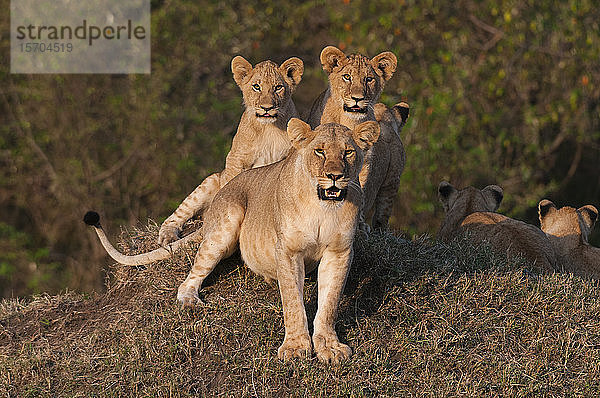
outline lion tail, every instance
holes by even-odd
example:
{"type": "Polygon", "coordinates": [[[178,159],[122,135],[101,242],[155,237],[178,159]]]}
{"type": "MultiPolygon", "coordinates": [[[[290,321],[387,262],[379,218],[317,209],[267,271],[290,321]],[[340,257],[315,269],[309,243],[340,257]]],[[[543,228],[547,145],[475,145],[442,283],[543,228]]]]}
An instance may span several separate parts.
{"type": "Polygon", "coordinates": [[[146,265],[151,263],[169,258],[174,252],[188,243],[200,241],[202,237],[200,229],[170,244],[166,247],[161,247],[149,252],[136,255],[125,255],[118,251],[109,241],[100,223],[100,218],[98,213],[93,211],[88,211],[85,215],[83,220],[88,225],[93,227],[99,239],[109,256],[117,262],[121,264],[134,266],[141,265],[146,265]]]}

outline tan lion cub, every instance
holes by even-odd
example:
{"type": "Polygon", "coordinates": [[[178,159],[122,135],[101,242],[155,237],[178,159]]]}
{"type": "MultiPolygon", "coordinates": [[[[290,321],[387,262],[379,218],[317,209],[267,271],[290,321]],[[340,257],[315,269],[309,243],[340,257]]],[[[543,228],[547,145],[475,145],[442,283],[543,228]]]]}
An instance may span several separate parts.
{"type": "MultiPolygon", "coordinates": [[[[313,131],[308,124],[294,118],[290,120],[287,131],[293,148],[285,159],[276,163],[241,173],[220,190],[206,212],[202,229],[203,239],[189,274],[178,290],[177,298],[185,306],[193,306],[199,302],[198,289],[220,260],[231,255],[238,245],[243,259],[250,269],[266,278],[278,281],[284,314],[285,338],[278,350],[279,359],[287,360],[293,357],[307,357],[312,350],[303,298],[304,276],[318,265],[318,307],[314,322],[312,344],[319,360],[325,362],[336,363],[351,356],[351,348],[339,342],[334,326],[338,306],[353,255],[353,242],[362,196],[358,178],[365,152],[379,138],[379,125],[374,121],[362,123],[352,130],[337,124],[322,125],[313,131]]],[[[133,256],[122,255],[110,244],[100,224],[98,213],[88,212],[84,218],[85,223],[93,226],[106,250],[117,261],[129,265],[143,264],[167,258],[172,254],[163,247],[147,253],[133,256]]],[[[195,237],[196,232],[171,244],[174,250],[195,237]]]]}
{"type": "Polygon", "coordinates": [[[405,103],[400,103],[388,110],[386,105],[376,103],[386,83],[393,75],[397,66],[397,58],[392,52],[383,52],[371,59],[361,54],[347,54],[333,46],[327,46],[322,51],[320,57],[323,69],[328,74],[329,86],[314,102],[310,111],[309,122],[313,128],[322,123],[337,123],[353,128],[360,123],[371,120],[380,122],[381,132],[379,140],[367,153],[360,176],[360,182],[365,194],[365,200],[361,218],[360,229],[366,233],[370,230],[364,219],[370,209],[374,210],[372,224],[374,228],[386,228],[392,211],[393,201],[396,197],[405,163],[405,152],[400,136],[400,130],[408,118],[409,106],[405,103]]]}
{"type": "Polygon", "coordinates": [[[498,208],[503,198],[503,189],[496,185],[490,185],[481,190],[471,187],[458,190],[444,180],[438,187],[439,198],[444,207],[446,215],[438,234],[438,240],[447,241],[468,231],[470,237],[476,242],[488,241],[496,250],[506,253],[510,257],[517,255],[522,255],[542,269],[548,271],[556,269],[557,262],[554,250],[543,232],[537,227],[505,216],[495,212],[498,208]]]}
{"type": "Polygon", "coordinates": [[[291,145],[287,137],[286,128],[288,121],[293,117],[299,116],[291,97],[302,77],[304,68],[302,60],[294,57],[287,60],[280,66],[270,61],[265,61],[253,66],[240,55],[232,59],[231,67],[235,81],[242,91],[245,107],[230,151],[226,158],[225,169],[221,172],[210,175],[194,190],[162,224],[158,236],[158,241],[163,247],[179,238],[183,224],[196,214],[206,209],[220,188],[242,171],[272,163],[282,159],[287,153],[291,145]]]}
{"type": "Polygon", "coordinates": [[[546,233],[555,250],[558,260],[558,265],[568,272],[583,276],[589,276],[600,280],[600,249],[589,245],[588,238],[598,217],[598,211],[593,205],[587,205],[577,209],[566,206],[559,209],[549,200],[543,199],[538,206],[538,212],[542,231],[546,233]]]}

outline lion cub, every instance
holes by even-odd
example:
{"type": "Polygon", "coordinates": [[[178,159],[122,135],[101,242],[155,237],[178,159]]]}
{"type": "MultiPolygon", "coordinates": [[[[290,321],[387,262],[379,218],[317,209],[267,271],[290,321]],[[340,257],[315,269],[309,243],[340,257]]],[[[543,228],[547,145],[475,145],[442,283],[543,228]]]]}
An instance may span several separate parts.
{"type": "Polygon", "coordinates": [[[163,223],[159,231],[158,241],[163,247],[179,238],[183,224],[196,214],[206,209],[216,194],[225,184],[242,171],[272,163],[282,159],[287,153],[291,146],[286,133],[287,122],[293,117],[299,116],[291,97],[302,77],[304,69],[302,60],[294,57],[287,60],[279,66],[271,61],[264,61],[254,66],[241,56],[235,56],[231,64],[234,80],[241,89],[245,106],[236,134],[233,139],[231,150],[227,156],[224,171],[209,176],[193,191],[163,223]]]}
{"type": "Polygon", "coordinates": [[[587,205],[577,209],[566,206],[559,209],[549,200],[543,199],[538,206],[538,211],[541,228],[546,234],[554,248],[558,259],[558,265],[566,271],[579,275],[600,279],[600,249],[589,245],[588,238],[598,217],[598,211],[593,205],[587,205]]]}
{"type": "Polygon", "coordinates": [[[374,228],[383,228],[387,226],[392,211],[393,201],[396,197],[405,163],[405,152],[400,136],[400,130],[408,118],[409,108],[407,103],[399,103],[389,110],[385,105],[376,103],[386,83],[393,75],[397,66],[397,58],[392,52],[383,52],[371,59],[361,54],[346,54],[334,46],[328,46],[323,49],[320,56],[323,69],[328,75],[329,86],[314,102],[310,111],[309,122],[313,128],[322,123],[337,123],[353,128],[360,123],[367,121],[380,121],[381,132],[379,140],[367,153],[359,181],[365,192],[365,201],[361,218],[360,229],[365,232],[369,232],[369,227],[364,221],[364,215],[374,209],[372,224],[374,228]]]}
{"type": "Polygon", "coordinates": [[[510,257],[520,254],[543,270],[550,271],[556,269],[557,262],[553,247],[543,232],[535,226],[495,213],[503,198],[503,189],[496,185],[490,185],[481,190],[471,187],[458,190],[446,181],[440,183],[438,188],[439,198],[444,207],[446,215],[438,234],[438,240],[448,241],[459,235],[468,232],[473,240],[477,242],[487,241],[497,250],[505,253],[510,257]]]}

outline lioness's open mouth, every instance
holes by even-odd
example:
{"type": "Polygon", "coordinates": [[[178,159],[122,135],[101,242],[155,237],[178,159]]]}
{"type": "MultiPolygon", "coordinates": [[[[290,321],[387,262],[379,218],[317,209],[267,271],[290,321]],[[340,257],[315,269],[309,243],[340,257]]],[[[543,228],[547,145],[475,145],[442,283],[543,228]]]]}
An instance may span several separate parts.
{"type": "Polygon", "coordinates": [[[367,107],[361,107],[357,105],[350,107],[344,104],[343,108],[345,112],[360,113],[366,113],[367,111],[367,107]]]}
{"type": "Polygon", "coordinates": [[[318,185],[317,192],[320,200],[327,200],[340,201],[344,200],[348,189],[341,189],[335,186],[330,187],[325,189],[319,186],[318,185]]]}
{"type": "Polygon", "coordinates": [[[273,119],[277,117],[277,113],[273,114],[266,112],[264,114],[260,114],[256,113],[256,117],[260,118],[269,119],[273,119]]]}

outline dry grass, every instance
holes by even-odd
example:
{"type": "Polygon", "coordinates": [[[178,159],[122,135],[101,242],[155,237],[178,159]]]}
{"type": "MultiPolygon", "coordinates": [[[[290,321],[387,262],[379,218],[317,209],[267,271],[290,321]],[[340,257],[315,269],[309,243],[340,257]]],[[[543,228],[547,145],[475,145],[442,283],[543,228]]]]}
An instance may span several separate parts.
{"type": "MultiPolygon", "coordinates": [[[[194,247],[185,250],[172,259],[139,270],[117,264],[112,268],[106,294],[87,297],[72,293],[1,302],[0,308],[0,396],[16,397],[95,396],[429,396],[597,396],[600,390],[600,301],[598,283],[564,275],[542,275],[518,261],[509,262],[484,247],[473,247],[463,240],[440,246],[427,238],[407,242],[390,233],[380,233],[356,244],[356,256],[341,307],[337,328],[341,339],[353,348],[352,360],[333,368],[313,360],[282,363],[275,356],[284,334],[278,289],[245,269],[236,255],[219,266],[201,293],[207,304],[194,310],[179,310],[175,298],[176,288],[185,276],[193,258],[194,247]]],[[[158,228],[152,224],[122,235],[121,247],[131,253],[153,248],[158,228]]],[[[310,320],[316,311],[316,276],[310,275],[306,283],[306,305],[310,320]]]]}

